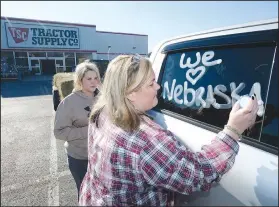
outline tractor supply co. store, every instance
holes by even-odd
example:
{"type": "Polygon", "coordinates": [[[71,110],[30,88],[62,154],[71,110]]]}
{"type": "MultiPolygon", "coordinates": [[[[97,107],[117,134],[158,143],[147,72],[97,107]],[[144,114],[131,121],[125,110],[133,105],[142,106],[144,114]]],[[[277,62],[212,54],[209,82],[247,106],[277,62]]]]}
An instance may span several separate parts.
{"type": "Polygon", "coordinates": [[[25,19],[9,17],[1,17],[1,78],[3,78],[15,75],[19,70],[23,71],[24,75],[31,75],[54,74],[58,72],[70,72],[79,63],[86,59],[90,59],[97,62],[108,61],[121,54],[136,54],[147,55],[148,51],[148,35],[101,31],[97,31],[95,25],[91,25],[71,23],[48,21],[29,19],[25,19]]]}

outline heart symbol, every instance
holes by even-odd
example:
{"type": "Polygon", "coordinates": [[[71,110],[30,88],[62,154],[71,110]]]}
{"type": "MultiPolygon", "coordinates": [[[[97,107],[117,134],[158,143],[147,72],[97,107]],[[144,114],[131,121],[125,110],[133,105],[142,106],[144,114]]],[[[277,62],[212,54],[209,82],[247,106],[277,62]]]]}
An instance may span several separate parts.
{"type": "Polygon", "coordinates": [[[203,77],[205,73],[205,68],[204,66],[200,66],[195,69],[188,69],[186,73],[186,79],[190,82],[191,82],[192,85],[195,85],[199,79],[203,77]],[[194,76],[199,72],[200,72],[198,76],[195,78],[190,77],[190,75],[191,73],[193,77],[194,76]]]}

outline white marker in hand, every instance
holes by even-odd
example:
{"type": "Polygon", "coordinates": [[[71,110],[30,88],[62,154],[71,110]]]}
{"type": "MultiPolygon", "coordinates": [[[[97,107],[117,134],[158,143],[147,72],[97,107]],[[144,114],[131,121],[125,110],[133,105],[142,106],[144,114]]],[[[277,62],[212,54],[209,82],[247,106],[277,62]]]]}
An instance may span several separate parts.
{"type": "MultiPolygon", "coordinates": [[[[250,98],[250,96],[246,95],[243,96],[242,95],[239,101],[240,107],[242,108],[246,107],[249,102],[250,98]]],[[[257,115],[261,117],[262,115],[263,117],[263,111],[264,113],[263,107],[259,107],[263,105],[263,101],[259,100],[258,103],[259,108],[257,112],[257,115]]]]}
{"type": "Polygon", "coordinates": [[[250,99],[250,96],[246,95],[242,96],[241,95],[239,102],[241,108],[245,108],[248,104],[250,99]]]}

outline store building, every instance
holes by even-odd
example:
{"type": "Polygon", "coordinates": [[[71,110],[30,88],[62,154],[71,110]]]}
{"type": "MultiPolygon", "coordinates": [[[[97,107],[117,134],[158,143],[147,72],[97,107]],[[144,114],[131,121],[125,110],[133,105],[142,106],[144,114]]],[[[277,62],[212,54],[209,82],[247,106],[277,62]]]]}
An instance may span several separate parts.
{"type": "Polygon", "coordinates": [[[77,64],[85,59],[91,59],[97,61],[108,61],[121,54],[139,54],[144,56],[148,54],[148,35],[133,34],[103,31],[97,31],[95,25],[80,24],[39,20],[8,17],[1,17],[1,75],[2,77],[10,73],[16,73],[15,71],[21,70],[28,74],[34,74],[38,75],[45,74],[53,74],[59,72],[67,72],[72,71],[77,64]]]}

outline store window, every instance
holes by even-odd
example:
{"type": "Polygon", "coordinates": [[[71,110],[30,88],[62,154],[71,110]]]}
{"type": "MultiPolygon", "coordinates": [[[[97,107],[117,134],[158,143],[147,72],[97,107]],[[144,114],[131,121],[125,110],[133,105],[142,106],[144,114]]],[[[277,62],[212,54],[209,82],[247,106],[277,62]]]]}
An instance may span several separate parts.
{"type": "Polygon", "coordinates": [[[13,52],[2,52],[1,50],[1,61],[5,61],[7,64],[12,65],[14,64],[14,57],[13,52]]]}
{"type": "Polygon", "coordinates": [[[27,52],[15,52],[15,57],[18,58],[27,58],[28,56],[27,57],[27,52]]]}
{"type": "Polygon", "coordinates": [[[26,71],[24,72],[28,71],[29,67],[28,61],[28,57],[27,52],[15,52],[15,58],[16,68],[19,70],[26,71]]]}
{"type": "MultiPolygon", "coordinates": [[[[232,106],[238,99],[242,95],[250,94],[255,92],[258,98],[265,102],[267,94],[266,94],[269,82],[271,68],[275,47],[266,45],[264,46],[260,45],[246,46],[237,47],[223,48],[198,49],[189,51],[182,51],[168,54],[164,68],[158,107],[164,109],[183,115],[198,122],[222,129],[227,122],[232,106]]],[[[259,124],[257,124],[250,130],[245,131],[244,135],[259,141],[262,121],[260,117],[258,117],[259,124]]]]}
{"type": "Polygon", "coordinates": [[[56,59],[55,61],[57,74],[59,72],[64,72],[65,71],[64,68],[64,61],[62,60],[56,59]]]}
{"type": "Polygon", "coordinates": [[[66,51],[65,56],[65,58],[75,58],[75,57],[74,53],[67,53],[66,51]]]}
{"type": "Polygon", "coordinates": [[[75,66],[75,57],[74,53],[65,53],[65,58],[66,72],[70,72],[74,70],[73,69],[75,66]]]}
{"type": "Polygon", "coordinates": [[[29,57],[46,57],[46,52],[29,52],[29,57]]]}
{"type": "Polygon", "coordinates": [[[50,57],[64,57],[63,52],[47,52],[47,56],[50,57]]]}
{"type": "Polygon", "coordinates": [[[17,71],[14,62],[14,56],[13,52],[2,52],[1,50],[1,77],[5,78],[14,77],[17,75],[17,71]]]}
{"type": "Polygon", "coordinates": [[[29,58],[16,58],[16,64],[17,68],[28,69],[29,68],[28,59],[29,58]]]}
{"type": "Polygon", "coordinates": [[[78,64],[84,61],[85,60],[89,59],[90,60],[94,59],[93,58],[92,53],[76,53],[76,64],[78,64]]]}
{"type": "Polygon", "coordinates": [[[36,59],[33,59],[29,62],[31,62],[31,70],[33,74],[40,74],[41,73],[40,68],[40,60],[36,59]]]}

